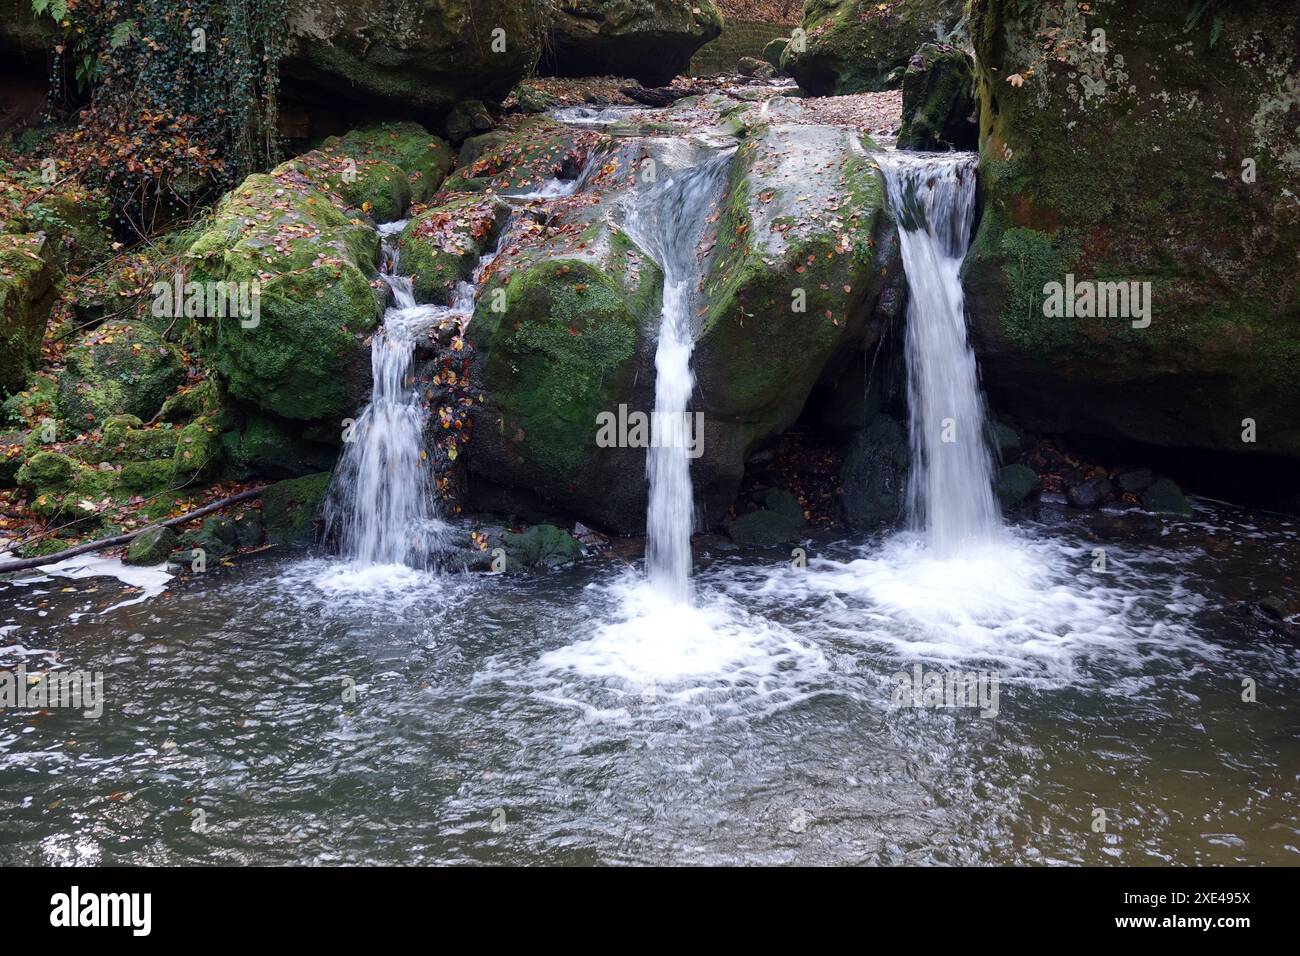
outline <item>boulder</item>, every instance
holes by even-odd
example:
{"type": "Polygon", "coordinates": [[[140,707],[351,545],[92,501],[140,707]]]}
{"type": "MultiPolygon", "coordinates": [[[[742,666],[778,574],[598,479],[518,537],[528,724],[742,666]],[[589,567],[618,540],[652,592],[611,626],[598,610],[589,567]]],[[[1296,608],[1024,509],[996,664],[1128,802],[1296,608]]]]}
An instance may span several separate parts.
{"type": "Polygon", "coordinates": [[[994,485],[994,490],[1003,508],[1011,508],[1033,495],[1040,487],[1040,476],[1032,469],[1022,464],[1004,465],[998,472],[994,485]]]}
{"type": "Polygon", "coordinates": [[[458,103],[470,98],[498,104],[537,61],[544,22],[537,6],[512,0],[410,0],[396,9],[386,0],[290,0],[285,54],[281,63],[282,95],[321,109],[413,116],[440,125],[458,103]]]}
{"type": "Polygon", "coordinates": [[[51,248],[44,233],[20,234],[0,233],[0,394],[17,393],[25,387],[27,376],[37,366],[40,356],[40,347],[49,313],[57,291],[56,284],[59,277],[51,248]]]}
{"type": "Polygon", "coordinates": [[[1068,484],[1067,499],[1071,506],[1082,509],[1095,509],[1101,506],[1114,490],[1111,483],[1106,477],[1097,476],[1068,484]]]}
{"type": "Polygon", "coordinates": [[[106,323],[82,337],[64,356],[64,369],[58,378],[58,405],[61,415],[76,428],[85,429],[118,414],[132,415],[147,421],[162,409],[164,401],[184,382],[185,372],[180,351],[143,322],[118,318],[106,323]]]}
{"type": "Polygon", "coordinates": [[[1293,467],[1300,458],[1300,335],[1300,287],[1295,280],[1300,258],[1300,154],[1296,144],[1300,23],[1282,0],[1206,8],[1196,15],[1177,5],[1019,3],[1015,0],[977,0],[971,6],[979,101],[981,220],[963,272],[971,334],[991,399],[1032,431],[1102,440],[1131,451],[1134,444],[1235,456],[1243,475],[1257,455],[1293,467]],[[1074,289],[1070,311],[1064,312],[1065,288],[1074,289]],[[1048,36],[1056,55],[1043,53],[1048,36]],[[1098,315],[1097,292],[1108,314],[1098,315]]]}
{"type": "Polygon", "coordinates": [[[300,546],[311,544],[315,536],[315,520],[328,491],[331,476],[328,472],[276,482],[263,491],[261,512],[267,540],[270,544],[300,546]]]}
{"type": "Polygon", "coordinates": [[[506,550],[507,568],[535,570],[549,569],[571,563],[582,556],[582,546],[571,534],[553,525],[542,524],[529,527],[525,532],[506,532],[501,537],[501,546],[506,550]]]}
{"type": "Polygon", "coordinates": [[[800,540],[806,527],[806,521],[802,508],[793,494],[786,489],[767,489],[759,496],[764,507],[759,510],[752,511],[724,522],[724,529],[733,542],[742,546],[775,546],[794,543],[800,540]]]}
{"type": "Polygon", "coordinates": [[[125,564],[154,565],[165,563],[170,553],[177,547],[178,537],[169,527],[155,526],[144,530],[131,541],[124,557],[125,564]]]}
{"type": "Polygon", "coordinates": [[[402,271],[412,277],[412,289],[417,302],[447,305],[452,302],[457,284],[470,278],[482,254],[494,244],[510,211],[506,203],[493,196],[476,193],[459,193],[442,195],[436,205],[410,219],[399,238],[402,271]]]}
{"type": "Polygon", "coordinates": [[[909,58],[926,41],[946,42],[963,17],[964,0],[893,0],[884,4],[875,0],[809,0],[805,3],[801,43],[792,42],[785,53],[780,67],[793,75],[803,91],[815,96],[851,94],[896,87],[909,58]]]}
{"type": "Polygon", "coordinates": [[[758,79],[769,79],[776,75],[776,68],[765,60],[743,55],[737,62],[737,73],[742,76],[758,79]]]}
{"type": "Polygon", "coordinates": [[[773,67],[775,71],[780,71],[782,56],[789,41],[789,37],[778,37],[768,42],[764,47],[762,53],[762,59],[773,67]]]}
{"type": "Polygon", "coordinates": [[[910,60],[903,76],[902,121],[897,143],[899,149],[928,150],[974,150],[978,143],[978,128],[975,121],[974,72],[972,59],[966,52],[946,44],[925,43],[910,60]]]}
{"type": "Polygon", "coordinates": [[[321,191],[308,165],[298,160],[279,166],[269,174],[252,175],[220,202],[208,226],[187,253],[193,265],[191,281],[259,284],[259,316],[203,319],[209,359],[232,395],[268,412],[292,419],[341,419],[356,410],[348,383],[351,371],[358,363],[368,365],[368,350],[361,339],[375,327],[380,313],[378,293],[370,283],[378,265],[380,239],[374,229],[349,212],[342,197],[321,191]]]}
{"type": "Polygon", "coordinates": [[[753,128],[733,159],[702,292],[706,306],[693,355],[697,403],[705,418],[705,469],[696,477],[711,523],[735,497],[746,459],[758,446],[795,423],[815,385],[828,370],[879,341],[882,295],[903,279],[892,219],[886,210],[882,182],[866,148],[874,144],[844,130],[830,127],[774,123],[753,128]]]}
{"type": "Polygon", "coordinates": [[[1155,514],[1186,517],[1190,517],[1193,513],[1192,507],[1177,484],[1168,478],[1161,478],[1156,480],[1141,493],[1140,500],[1144,509],[1155,514]]]}
{"type": "Polygon", "coordinates": [[[567,76],[612,75],[634,78],[647,86],[662,86],[686,70],[695,51],[721,33],[722,19],[711,0],[570,0],[554,5],[541,62],[541,70],[552,75],[567,76]]]}

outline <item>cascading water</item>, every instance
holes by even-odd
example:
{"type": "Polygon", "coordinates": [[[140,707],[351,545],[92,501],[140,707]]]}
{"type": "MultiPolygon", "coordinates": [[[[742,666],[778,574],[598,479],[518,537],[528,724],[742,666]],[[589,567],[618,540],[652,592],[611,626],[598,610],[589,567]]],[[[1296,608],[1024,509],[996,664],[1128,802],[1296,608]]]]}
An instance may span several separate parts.
{"type": "Polygon", "coordinates": [[[400,274],[400,256],[396,238],[405,222],[394,222],[379,227],[384,240],[384,266],[380,276],[393,293],[394,304],[386,310],[382,325],[372,338],[372,398],[353,425],[336,473],[334,491],[326,506],[327,532],[337,530],[343,555],[359,566],[398,565],[426,567],[430,552],[436,549],[443,526],[437,517],[423,439],[427,413],[412,377],[413,356],[420,336],[445,321],[465,322],[472,313],[477,292],[475,283],[492,256],[482,258],[472,281],[458,283],[451,306],[422,305],[415,302],[410,277],[400,274]]]}
{"type": "Polygon", "coordinates": [[[692,436],[687,407],[695,384],[690,362],[693,345],[692,306],[700,274],[696,251],[711,204],[720,193],[729,154],[713,154],[697,165],[673,174],[646,191],[629,211],[626,227],[635,240],[659,263],[664,275],[664,296],[656,355],[656,381],[652,439],[647,458],[649,489],[646,562],[648,578],[657,589],[676,603],[690,600],[691,534],[693,527],[693,500],[688,451],[693,437],[698,442],[703,436],[692,436]]]}
{"type": "Polygon", "coordinates": [[[891,207],[898,222],[903,262],[909,290],[906,343],[912,463],[907,494],[910,520],[937,555],[951,555],[967,545],[983,543],[996,536],[1002,524],[992,489],[993,465],[986,438],[984,404],[975,357],[968,342],[960,268],[967,250],[974,212],[975,156],[968,154],[912,154],[896,152],[878,155],[891,207]]]}

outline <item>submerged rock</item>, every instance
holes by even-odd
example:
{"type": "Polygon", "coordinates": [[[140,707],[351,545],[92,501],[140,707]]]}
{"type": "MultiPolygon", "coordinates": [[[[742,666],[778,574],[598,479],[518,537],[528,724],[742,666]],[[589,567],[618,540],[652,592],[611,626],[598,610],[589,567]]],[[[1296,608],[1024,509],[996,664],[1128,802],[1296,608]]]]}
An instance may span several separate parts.
{"type": "Polygon", "coordinates": [[[724,522],[724,529],[733,542],[742,546],[772,546],[793,543],[800,539],[806,526],[803,510],[792,493],[783,489],[768,489],[761,497],[763,508],[724,522]]]}
{"type": "Polygon", "coordinates": [[[897,0],[888,4],[874,0],[809,0],[804,7],[803,28],[805,50],[799,51],[793,42],[786,50],[781,67],[793,75],[801,88],[813,96],[839,95],[879,90],[897,86],[899,74],[914,52],[926,41],[946,42],[963,17],[964,0],[897,0]]]}
{"type": "Polygon", "coordinates": [[[903,76],[902,121],[897,143],[899,149],[928,150],[958,149],[971,151],[977,147],[978,129],[975,121],[974,72],[971,57],[961,50],[946,44],[925,43],[911,59],[903,76]]]}

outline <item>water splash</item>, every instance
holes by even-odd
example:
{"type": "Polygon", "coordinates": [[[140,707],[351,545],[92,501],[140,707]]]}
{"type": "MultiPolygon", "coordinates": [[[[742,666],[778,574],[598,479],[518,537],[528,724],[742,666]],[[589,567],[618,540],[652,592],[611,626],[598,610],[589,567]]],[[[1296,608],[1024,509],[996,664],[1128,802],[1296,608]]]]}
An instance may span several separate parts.
{"type": "Polygon", "coordinates": [[[964,301],[959,272],[968,247],[974,212],[976,159],[972,154],[911,154],[898,152],[879,155],[891,207],[898,222],[903,262],[909,290],[906,342],[912,463],[908,491],[908,508],[912,526],[923,533],[930,548],[938,555],[951,555],[994,539],[1002,526],[993,490],[993,464],[986,438],[985,410],[975,357],[967,338],[964,301]]]}
{"type": "Polygon", "coordinates": [[[663,303],[656,356],[654,435],[646,458],[649,484],[646,563],[650,583],[674,602],[690,601],[691,545],[694,511],[688,451],[691,439],[687,407],[695,384],[690,362],[693,346],[692,309],[701,269],[695,253],[711,206],[720,194],[730,154],[715,152],[694,166],[674,173],[644,192],[630,208],[626,226],[633,239],[658,262],[664,274],[663,303]]]}

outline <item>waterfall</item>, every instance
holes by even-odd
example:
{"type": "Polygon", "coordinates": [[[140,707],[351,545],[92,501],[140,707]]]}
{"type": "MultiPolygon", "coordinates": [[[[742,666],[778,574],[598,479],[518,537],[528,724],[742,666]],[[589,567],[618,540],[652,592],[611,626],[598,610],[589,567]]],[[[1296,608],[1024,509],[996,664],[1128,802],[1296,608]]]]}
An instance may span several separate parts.
{"type": "Polygon", "coordinates": [[[651,444],[647,455],[648,503],[646,566],[651,585],[676,603],[690,600],[691,546],[694,512],[688,450],[693,436],[699,442],[703,436],[693,435],[687,410],[695,380],[689,363],[693,347],[692,309],[702,268],[695,254],[710,207],[721,191],[729,154],[712,154],[696,165],[675,173],[645,189],[629,210],[626,226],[631,237],[658,262],[664,274],[663,302],[656,354],[656,382],[651,444]]]}
{"type": "Polygon", "coordinates": [[[345,444],[325,512],[327,533],[337,530],[343,555],[357,566],[402,565],[424,568],[441,537],[442,523],[438,520],[423,435],[428,413],[413,374],[413,356],[421,336],[448,319],[463,325],[472,313],[476,294],[475,283],[492,256],[482,258],[471,282],[459,282],[450,306],[416,304],[410,278],[400,272],[400,253],[397,240],[405,221],[381,225],[384,259],[380,275],[393,294],[393,304],[385,312],[381,328],[371,337],[372,390],[370,400],[345,435],[345,444]]]}
{"type": "Polygon", "coordinates": [[[988,448],[984,404],[975,357],[968,341],[960,269],[968,247],[974,212],[976,159],[972,154],[913,154],[897,152],[878,154],[892,212],[898,222],[903,262],[909,290],[906,342],[911,456],[908,496],[909,519],[937,555],[952,555],[966,545],[989,540],[1000,527],[1000,514],[993,492],[993,461],[988,448]]]}

